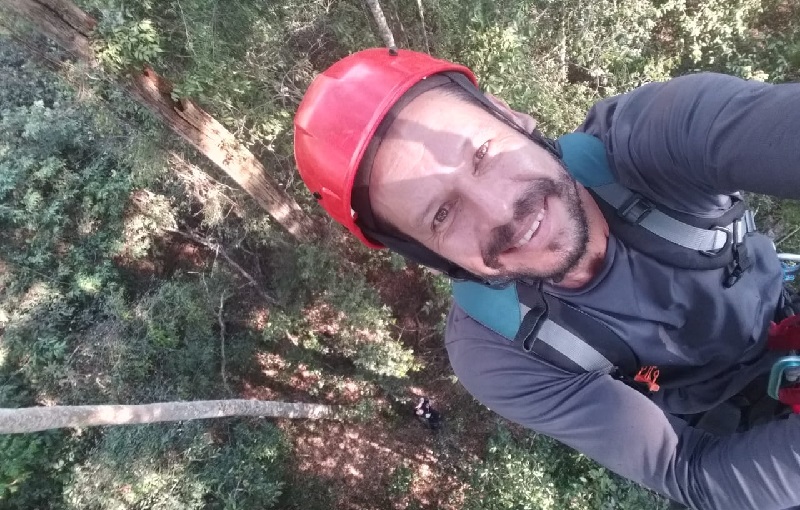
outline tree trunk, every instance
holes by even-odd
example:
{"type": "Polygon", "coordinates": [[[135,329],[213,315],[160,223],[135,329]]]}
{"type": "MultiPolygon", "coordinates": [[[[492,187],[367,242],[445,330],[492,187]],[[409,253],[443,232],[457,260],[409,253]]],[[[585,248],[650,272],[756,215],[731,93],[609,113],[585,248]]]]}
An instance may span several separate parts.
{"type": "Polygon", "coordinates": [[[174,402],[139,405],[105,405],[61,406],[8,409],[0,409],[0,434],[17,433],[26,433],[51,429],[96,426],[101,425],[121,425],[144,424],[171,421],[180,421],[237,416],[303,419],[341,419],[336,407],[324,405],[238,399],[186,402],[174,402]]]}
{"type": "Polygon", "coordinates": [[[0,4],[4,4],[12,10],[31,22],[39,32],[51,38],[80,61],[88,64],[93,62],[94,58],[90,42],[90,35],[97,23],[94,19],[72,3],[59,0],[0,0],[0,4]]]}
{"type": "MultiPolygon", "coordinates": [[[[129,80],[121,77],[121,85],[140,103],[148,108],[172,130],[193,146],[229,176],[257,201],[272,217],[300,242],[310,241],[317,236],[318,226],[299,206],[269,175],[264,167],[251,152],[237,143],[233,134],[211,116],[189,100],[175,101],[171,98],[172,86],[168,81],[159,76],[149,67],[129,80]]],[[[6,6],[33,24],[37,31],[50,38],[87,66],[96,67],[97,63],[92,51],[90,35],[96,24],[95,20],[68,0],[0,0],[0,5],[6,6]]]]}
{"type": "Polygon", "coordinates": [[[127,87],[133,97],[146,106],[165,122],[171,129],[182,137],[220,168],[255,199],[270,215],[300,242],[309,241],[315,237],[316,228],[313,222],[290,196],[280,189],[277,183],[269,175],[264,167],[249,150],[239,145],[232,134],[220,123],[189,100],[174,101],[171,96],[172,85],[147,67],[143,73],[134,76],[132,84],[127,87]]]}
{"type": "Polygon", "coordinates": [[[378,31],[386,46],[386,47],[395,52],[396,48],[395,40],[386,20],[382,9],[378,0],[365,0],[372,14],[377,26],[378,31]]]}

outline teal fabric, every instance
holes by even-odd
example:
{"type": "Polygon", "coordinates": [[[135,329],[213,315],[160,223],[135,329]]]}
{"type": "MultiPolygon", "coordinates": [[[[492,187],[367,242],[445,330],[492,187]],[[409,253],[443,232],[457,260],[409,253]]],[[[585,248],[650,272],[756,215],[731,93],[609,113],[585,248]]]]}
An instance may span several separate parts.
{"type": "MultiPolygon", "coordinates": [[[[452,284],[452,294],[457,304],[471,317],[479,323],[506,338],[513,341],[522,321],[519,310],[519,301],[515,284],[500,289],[491,288],[476,282],[459,281],[452,284]]],[[[587,187],[598,186],[614,182],[603,144],[599,139],[584,133],[570,133],[557,139],[562,151],[562,158],[567,168],[576,180],[587,187]]]]}
{"type": "Polygon", "coordinates": [[[616,182],[611,171],[602,141],[591,135],[577,132],[565,135],[557,139],[562,151],[562,158],[571,175],[585,187],[595,187],[616,182]]]}
{"type": "Polygon", "coordinates": [[[491,288],[476,282],[462,281],[453,281],[452,286],[452,293],[455,300],[461,308],[467,312],[474,320],[509,340],[513,340],[521,324],[521,320],[519,308],[519,299],[517,294],[516,285],[510,285],[504,288],[491,288]]]}

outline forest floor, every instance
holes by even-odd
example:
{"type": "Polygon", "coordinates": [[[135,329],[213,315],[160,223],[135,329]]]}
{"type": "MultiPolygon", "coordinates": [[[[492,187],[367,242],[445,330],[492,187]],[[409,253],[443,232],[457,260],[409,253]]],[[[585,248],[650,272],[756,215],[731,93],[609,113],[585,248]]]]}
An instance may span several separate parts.
{"type": "MultiPolygon", "coordinates": [[[[454,510],[462,507],[466,475],[464,467],[480,461],[494,423],[489,411],[478,404],[454,378],[445,350],[443,339],[436,326],[420,318],[420,310],[426,300],[419,290],[425,288],[420,269],[407,268],[400,272],[371,272],[368,278],[379,292],[383,303],[390,307],[396,320],[395,332],[424,364],[424,368],[412,375],[402,396],[381,391],[369,401],[378,411],[372,410],[368,419],[345,423],[284,420],[280,425],[292,442],[295,478],[290,485],[296,488],[308,487],[310,481],[322,481],[340,510],[424,508],[454,510]],[[414,406],[421,397],[427,397],[443,418],[440,427],[433,430],[415,416],[414,406]]],[[[277,384],[269,375],[281,370],[284,361],[275,352],[262,360],[263,372],[243,376],[241,395],[246,398],[301,399],[315,379],[300,365],[287,385],[277,384]]],[[[358,384],[350,383],[351,391],[337,397],[330,394],[324,401],[332,404],[355,405],[359,402],[358,384]]],[[[316,324],[322,334],[330,325],[323,310],[308,310],[309,315],[317,317],[316,324]]]]}
{"type": "MultiPolygon", "coordinates": [[[[441,336],[435,330],[435,326],[420,320],[418,312],[424,302],[417,289],[424,288],[417,270],[407,269],[399,273],[370,275],[384,302],[395,312],[397,332],[407,346],[424,359],[424,368],[412,376],[402,397],[388,393],[378,394],[369,401],[374,408],[368,419],[347,423],[284,420],[280,425],[292,442],[295,474],[291,487],[307,487],[310,480],[324,482],[339,509],[406,508],[414,502],[417,508],[460,509],[464,488],[464,467],[481,459],[493,422],[488,411],[477,404],[461,385],[454,383],[441,336]],[[414,404],[422,397],[427,397],[442,416],[441,426],[434,430],[415,417],[414,404]]],[[[296,367],[287,384],[274,377],[287,366],[279,352],[262,356],[260,373],[243,374],[239,391],[242,398],[289,400],[308,399],[308,390],[316,380],[315,374],[302,364],[296,367]]],[[[350,382],[342,394],[323,396],[326,404],[357,405],[361,396],[357,382],[350,382]]],[[[324,309],[306,312],[315,318],[319,333],[330,327],[324,309]]]]}
{"type": "MultiPolygon", "coordinates": [[[[475,401],[457,381],[450,367],[440,327],[422,308],[431,299],[423,268],[408,266],[399,271],[385,271],[379,267],[367,271],[367,280],[377,290],[381,302],[392,310],[392,333],[413,351],[422,368],[400,384],[387,389],[364,383],[347,359],[327,356],[320,372],[318,359],[297,360],[297,339],[287,332],[286,339],[255,355],[256,363],[225,367],[233,398],[291,401],[347,406],[362,411],[353,421],[278,420],[279,426],[286,434],[292,446],[292,467],[287,486],[294,506],[323,509],[333,501],[337,510],[418,508],[452,510],[462,508],[469,467],[484,457],[487,441],[496,426],[496,416],[475,401]],[[424,396],[441,415],[441,425],[434,430],[416,417],[414,406],[424,396]],[[341,377],[336,386],[319,384],[322,377],[338,373],[341,377]]],[[[217,253],[178,236],[166,235],[159,240],[158,258],[116,261],[132,281],[146,282],[154,277],[169,278],[176,272],[202,272],[222,262],[217,253]]],[[[271,307],[264,304],[251,287],[244,287],[228,301],[237,303],[224,311],[228,336],[238,329],[261,332],[270,320],[271,307]]],[[[337,334],[339,314],[322,300],[303,310],[311,334],[331,339],[337,334]]],[[[248,255],[231,247],[224,247],[248,272],[259,273],[258,263],[247,265],[248,255]]]]}

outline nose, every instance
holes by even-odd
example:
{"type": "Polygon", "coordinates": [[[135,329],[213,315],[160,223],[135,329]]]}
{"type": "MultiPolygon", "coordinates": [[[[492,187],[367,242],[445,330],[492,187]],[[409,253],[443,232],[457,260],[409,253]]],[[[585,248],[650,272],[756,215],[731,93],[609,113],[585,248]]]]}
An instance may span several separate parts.
{"type": "Polygon", "coordinates": [[[490,229],[513,222],[514,214],[513,208],[514,196],[513,189],[505,184],[503,180],[492,176],[475,176],[467,173],[468,177],[460,182],[462,200],[470,212],[476,226],[483,225],[490,229]]]}

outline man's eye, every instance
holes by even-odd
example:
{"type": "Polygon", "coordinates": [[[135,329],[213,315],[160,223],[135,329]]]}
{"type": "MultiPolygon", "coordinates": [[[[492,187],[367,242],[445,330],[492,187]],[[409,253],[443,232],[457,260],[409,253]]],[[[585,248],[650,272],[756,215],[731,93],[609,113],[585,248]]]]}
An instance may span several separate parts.
{"type": "Polygon", "coordinates": [[[477,150],[474,156],[476,163],[483,159],[486,155],[488,152],[489,146],[489,142],[488,140],[482,144],[477,150]]]}
{"type": "Polygon", "coordinates": [[[433,219],[432,227],[435,229],[448,218],[449,210],[445,207],[440,207],[436,213],[433,219]]]}

